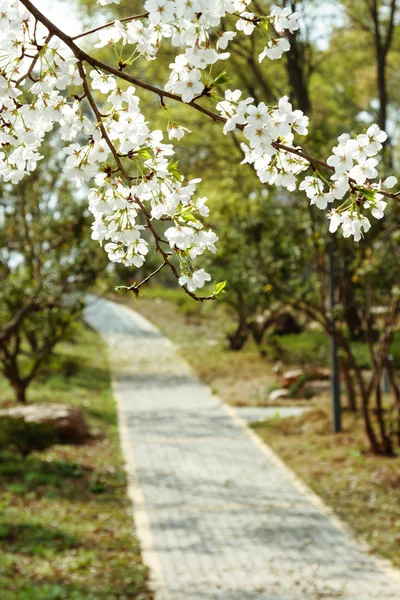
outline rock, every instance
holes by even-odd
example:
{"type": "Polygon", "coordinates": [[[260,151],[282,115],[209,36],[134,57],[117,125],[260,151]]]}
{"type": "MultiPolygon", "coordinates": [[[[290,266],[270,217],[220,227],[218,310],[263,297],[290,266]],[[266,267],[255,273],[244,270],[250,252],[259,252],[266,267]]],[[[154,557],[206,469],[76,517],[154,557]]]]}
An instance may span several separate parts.
{"type": "Polygon", "coordinates": [[[22,418],[25,422],[36,423],[41,423],[50,427],[53,427],[61,442],[68,443],[82,443],[89,435],[89,428],[81,410],[77,408],[62,404],[36,404],[13,407],[8,409],[0,410],[0,416],[18,419],[22,418]]]}
{"type": "Polygon", "coordinates": [[[269,397],[269,401],[274,402],[279,399],[281,398],[288,397],[289,393],[287,389],[275,389],[270,392],[269,397]]]}
{"type": "Polygon", "coordinates": [[[283,365],[282,361],[279,360],[273,365],[272,370],[275,373],[280,373],[283,365]]]}
{"type": "Polygon", "coordinates": [[[287,371],[282,375],[281,381],[281,384],[283,388],[287,388],[296,383],[299,379],[305,375],[305,371],[302,369],[295,369],[287,371]]]}

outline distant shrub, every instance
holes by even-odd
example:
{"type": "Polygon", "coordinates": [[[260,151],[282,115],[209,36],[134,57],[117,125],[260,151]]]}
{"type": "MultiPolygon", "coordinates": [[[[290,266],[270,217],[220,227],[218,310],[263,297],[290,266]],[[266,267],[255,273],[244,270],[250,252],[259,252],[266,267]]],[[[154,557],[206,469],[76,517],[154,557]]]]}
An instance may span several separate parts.
{"type": "MultiPolygon", "coordinates": [[[[319,331],[304,331],[298,334],[279,335],[271,334],[267,337],[266,342],[262,349],[264,355],[271,360],[281,360],[283,363],[304,366],[312,365],[317,366],[329,366],[329,337],[325,332],[319,331]]],[[[360,368],[367,369],[371,367],[369,354],[367,345],[359,341],[349,341],[354,353],[356,361],[360,368]]],[[[396,332],[390,351],[393,359],[393,366],[396,370],[400,368],[400,332],[396,332]]]]}
{"type": "Polygon", "coordinates": [[[302,366],[306,366],[312,364],[315,366],[327,366],[329,361],[329,338],[324,332],[316,331],[303,331],[303,333],[282,335],[272,335],[268,336],[263,351],[264,355],[271,360],[280,360],[286,364],[294,364],[302,366]]]}
{"type": "Polygon", "coordinates": [[[202,306],[200,302],[195,302],[188,296],[182,293],[182,290],[178,287],[167,287],[159,285],[155,285],[147,288],[143,292],[143,298],[153,299],[160,302],[165,301],[175,304],[182,315],[186,317],[200,316],[202,313],[202,306]]]}
{"type": "Polygon", "coordinates": [[[283,336],[277,336],[280,344],[284,347],[284,361],[292,364],[307,365],[311,363],[316,366],[326,366],[329,361],[329,339],[326,333],[318,331],[305,331],[299,334],[291,334],[283,336]]]}
{"type": "Polygon", "coordinates": [[[59,442],[58,436],[52,427],[41,423],[27,422],[22,418],[13,418],[2,416],[0,418],[0,450],[13,449],[19,452],[24,456],[28,456],[32,451],[41,451],[59,442]]]}

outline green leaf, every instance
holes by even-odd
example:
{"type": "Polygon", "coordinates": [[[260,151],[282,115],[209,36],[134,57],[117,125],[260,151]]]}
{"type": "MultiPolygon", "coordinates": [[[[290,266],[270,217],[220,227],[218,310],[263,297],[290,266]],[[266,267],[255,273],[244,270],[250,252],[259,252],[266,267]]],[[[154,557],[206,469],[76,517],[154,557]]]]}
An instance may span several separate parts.
{"type": "Polygon", "coordinates": [[[365,189],[366,188],[361,188],[361,191],[364,196],[369,200],[371,201],[375,201],[375,194],[373,191],[365,189]]]}
{"type": "Polygon", "coordinates": [[[168,170],[174,178],[175,177],[179,182],[181,179],[181,175],[179,171],[178,165],[178,161],[177,161],[174,163],[171,161],[168,166],[168,170]]]}
{"type": "Polygon", "coordinates": [[[182,213],[181,216],[185,221],[196,222],[196,223],[198,222],[195,216],[191,213],[182,213]]]}
{"type": "Polygon", "coordinates": [[[152,158],[151,157],[151,155],[149,151],[149,148],[145,147],[143,148],[142,148],[138,151],[138,155],[143,158],[146,159],[152,158]]]}
{"type": "Polygon", "coordinates": [[[228,74],[227,75],[227,70],[225,70],[222,72],[211,82],[210,87],[214,87],[218,85],[228,84],[231,83],[231,80],[228,74]]]}
{"type": "Polygon", "coordinates": [[[220,297],[221,296],[226,293],[225,291],[226,283],[228,282],[224,281],[222,282],[220,282],[216,283],[215,287],[212,293],[212,295],[216,298],[220,297]]]}

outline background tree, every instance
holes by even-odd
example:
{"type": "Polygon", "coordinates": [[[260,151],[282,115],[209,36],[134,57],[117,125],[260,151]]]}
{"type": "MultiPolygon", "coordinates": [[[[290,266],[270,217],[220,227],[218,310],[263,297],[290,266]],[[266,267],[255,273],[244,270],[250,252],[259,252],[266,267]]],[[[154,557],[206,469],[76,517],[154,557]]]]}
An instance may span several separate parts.
{"type": "Polygon", "coordinates": [[[14,389],[17,401],[25,403],[27,388],[49,357],[56,343],[66,336],[83,309],[83,295],[106,265],[103,253],[90,238],[90,229],[87,216],[82,206],[82,193],[72,189],[62,172],[61,158],[57,156],[57,148],[53,147],[47,151],[52,153],[53,159],[40,163],[36,171],[16,186],[5,184],[1,186],[0,207],[0,276],[3,282],[0,291],[0,368],[14,389]]]}

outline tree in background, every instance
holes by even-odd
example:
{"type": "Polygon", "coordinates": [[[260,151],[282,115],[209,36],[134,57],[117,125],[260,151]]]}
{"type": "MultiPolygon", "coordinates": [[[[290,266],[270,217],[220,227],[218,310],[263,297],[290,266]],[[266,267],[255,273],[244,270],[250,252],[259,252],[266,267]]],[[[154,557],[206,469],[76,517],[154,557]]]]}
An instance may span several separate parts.
{"type": "Polygon", "coordinates": [[[40,164],[34,173],[15,186],[2,184],[0,199],[0,275],[2,282],[0,290],[0,369],[13,387],[18,402],[26,402],[26,390],[48,359],[56,343],[68,335],[74,322],[79,318],[83,305],[83,294],[106,266],[103,256],[97,245],[90,240],[87,215],[82,207],[82,201],[73,190],[62,172],[62,162],[55,146],[50,149],[54,158],[40,164]]]}
{"type": "MultiPolygon", "coordinates": [[[[170,103],[180,103],[223,125],[224,135],[239,129],[245,161],[252,165],[261,183],[285,188],[291,193],[299,184],[316,208],[324,210],[328,207],[332,230],[342,228],[344,235],[358,242],[371,226],[369,218],[379,218],[386,205],[382,197],[397,199],[386,180],[382,183],[377,181],[378,154],[387,136],[376,124],[369,127],[365,135],[342,135],[326,162],[312,156],[297,145],[297,139],[308,134],[309,118],[300,110],[295,110],[285,95],[272,107],[253,97],[243,98],[241,89],[226,89],[229,78],[218,64],[230,58],[231,41],[246,36],[252,41],[254,32],[261,35],[262,43],[253,42],[259,65],[266,59],[277,60],[290,50],[289,35],[297,31],[299,14],[290,8],[234,0],[230,3],[199,0],[185,7],[180,1],[145,0],[143,13],[132,14],[121,21],[99,25],[72,38],[59,28],[29,0],[13,0],[2,22],[4,50],[12,47],[10,61],[4,63],[2,102],[6,109],[2,117],[7,136],[0,169],[6,181],[18,182],[26,173],[34,170],[45,134],[59,122],[61,139],[66,143],[66,167],[70,177],[80,182],[93,181],[89,197],[89,209],[94,216],[93,235],[104,246],[111,261],[138,267],[145,263],[150,248],[143,231],[149,234],[161,261],[154,274],[165,268],[170,270],[187,294],[200,301],[220,296],[223,286],[219,284],[208,296],[198,297],[196,291],[212,278],[197,262],[206,251],[215,252],[217,237],[211,229],[205,229],[203,219],[208,214],[204,198],[195,196],[198,180],[186,182],[171,157],[175,153],[172,144],[165,144],[162,131],[151,129],[146,121],[134,86],[153,94],[169,117],[167,129],[169,139],[179,141],[186,132],[171,112],[170,103]],[[169,64],[169,78],[161,87],[140,79],[129,71],[138,59],[149,61],[157,60],[160,48],[168,48],[176,60],[169,64]],[[106,63],[81,47],[82,39],[95,35],[98,40],[94,48],[113,47],[116,60],[106,63]],[[24,89],[28,99],[15,107],[15,100],[24,89]],[[329,181],[317,168],[328,170],[329,181]],[[159,226],[167,221],[160,234],[159,226]]],[[[100,5],[114,4],[112,0],[98,0],[100,5]]],[[[298,58],[290,73],[298,72],[298,58]]],[[[132,290],[137,293],[140,285],[133,285],[132,290]]]]}

